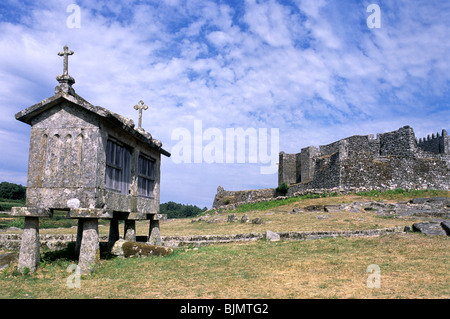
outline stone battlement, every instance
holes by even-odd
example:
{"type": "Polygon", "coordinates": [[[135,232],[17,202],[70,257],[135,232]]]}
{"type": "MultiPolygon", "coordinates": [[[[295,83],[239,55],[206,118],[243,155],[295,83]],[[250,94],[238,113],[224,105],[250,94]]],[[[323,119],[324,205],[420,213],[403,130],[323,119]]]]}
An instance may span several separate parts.
{"type": "Polygon", "coordinates": [[[396,188],[413,189],[441,189],[448,190],[450,186],[450,139],[445,130],[439,135],[417,140],[413,130],[410,126],[405,126],[397,130],[386,133],[379,133],[375,139],[373,135],[361,136],[357,135],[342,139],[327,145],[317,147],[311,146],[301,149],[300,153],[290,154],[280,151],[278,185],[285,183],[289,185],[297,184],[302,190],[323,188],[328,189],[335,188],[344,189],[363,187],[370,189],[392,189],[396,188]]]}

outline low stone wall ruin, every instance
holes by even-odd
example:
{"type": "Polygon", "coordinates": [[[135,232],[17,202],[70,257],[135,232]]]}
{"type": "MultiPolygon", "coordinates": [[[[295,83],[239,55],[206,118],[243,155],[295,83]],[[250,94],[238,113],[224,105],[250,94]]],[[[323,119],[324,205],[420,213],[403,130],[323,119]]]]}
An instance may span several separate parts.
{"type": "MultiPolygon", "coordinates": [[[[214,235],[171,236],[161,236],[161,245],[168,247],[180,247],[191,246],[198,247],[213,244],[218,244],[240,242],[247,242],[265,239],[266,233],[248,233],[246,234],[214,235]]],[[[397,227],[377,229],[345,231],[299,231],[277,232],[281,240],[307,240],[324,238],[347,237],[372,237],[395,233],[399,233],[404,232],[404,226],[397,226],[397,227]]],[[[51,250],[58,250],[66,248],[69,243],[76,241],[75,235],[40,235],[41,248],[47,248],[51,250]]],[[[21,234],[0,234],[0,249],[11,251],[18,251],[20,248],[21,238],[21,234]]],[[[107,242],[107,236],[102,236],[101,240],[107,242]]]]}

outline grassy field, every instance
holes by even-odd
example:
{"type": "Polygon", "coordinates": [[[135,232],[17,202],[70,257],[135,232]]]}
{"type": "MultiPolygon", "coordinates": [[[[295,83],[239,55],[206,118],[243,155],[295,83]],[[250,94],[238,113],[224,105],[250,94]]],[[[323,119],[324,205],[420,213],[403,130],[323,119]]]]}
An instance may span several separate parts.
{"type": "Polygon", "coordinates": [[[445,237],[428,237],[418,234],[385,236],[377,238],[341,238],[294,242],[290,241],[274,242],[259,241],[254,243],[217,245],[192,249],[177,250],[174,255],[167,257],[138,258],[102,260],[100,266],[93,275],[82,277],[79,288],[68,289],[67,282],[69,274],[66,270],[74,261],[60,259],[44,262],[35,274],[23,276],[9,268],[0,273],[0,298],[185,298],[189,299],[204,298],[450,298],[449,275],[449,239],[445,237]],[[368,288],[367,283],[368,276],[367,267],[373,264],[380,266],[380,288],[368,288]]]}
{"type": "MultiPolygon", "coordinates": [[[[125,259],[115,258],[103,259],[93,275],[81,277],[80,288],[68,288],[67,281],[71,276],[66,269],[78,261],[50,252],[43,252],[41,266],[35,274],[19,275],[14,265],[0,271],[0,298],[122,298],[126,299],[155,298],[167,299],[174,298],[192,299],[209,298],[381,298],[450,298],[450,265],[449,236],[430,237],[417,233],[407,233],[370,238],[331,238],[307,241],[288,241],[270,242],[262,240],[257,242],[214,245],[205,247],[177,249],[173,255],[166,257],[133,258],[125,259]],[[371,288],[366,284],[371,273],[366,270],[371,265],[377,265],[380,270],[380,288],[371,288]]],[[[161,235],[217,234],[274,231],[331,230],[364,229],[409,225],[421,219],[380,218],[374,212],[356,213],[325,213],[332,216],[327,219],[317,219],[318,212],[288,214],[294,208],[299,208],[314,204],[332,204],[373,199],[404,200],[404,194],[379,195],[371,194],[363,197],[355,195],[289,201],[267,208],[252,207],[244,212],[233,212],[239,217],[246,212],[251,218],[260,217],[266,223],[259,225],[226,222],[228,212],[207,217],[207,219],[219,219],[215,222],[191,222],[191,218],[161,222],[161,235]]],[[[145,235],[148,231],[148,222],[138,222],[137,235],[145,235]]],[[[41,230],[41,233],[76,231],[71,228],[41,230]]],[[[108,227],[99,227],[100,232],[107,233],[108,227]]],[[[438,195],[449,197],[447,193],[438,195]]]]}

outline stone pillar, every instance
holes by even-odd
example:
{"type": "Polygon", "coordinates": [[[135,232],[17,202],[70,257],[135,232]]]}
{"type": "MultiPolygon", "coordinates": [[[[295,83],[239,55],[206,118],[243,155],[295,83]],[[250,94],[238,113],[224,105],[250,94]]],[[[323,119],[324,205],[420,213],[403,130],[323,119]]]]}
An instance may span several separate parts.
{"type": "Polygon", "coordinates": [[[149,235],[148,242],[155,245],[160,245],[161,243],[160,229],[159,224],[159,220],[150,220],[149,233],[149,235]]]}
{"type": "Polygon", "coordinates": [[[82,274],[88,274],[92,272],[100,259],[99,237],[98,230],[98,219],[94,218],[86,218],[82,223],[83,228],[80,249],[79,261],[78,265],[80,268],[82,274]]]}
{"type": "Polygon", "coordinates": [[[109,250],[113,247],[115,243],[119,238],[119,220],[116,218],[114,218],[110,220],[110,226],[108,240],[108,250],[109,250]]]}
{"type": "Polygon", "coordinates": [[[30,272],[35,272],[39,265],[40,259],[40,250],[39,227],[39,217],[25,217],[24,229],[22,238],[20,251],[18,265],[18,269],[23,273],[25,268],[28,268],[30,272]]]}
{"type": "Polygon", "coordinates": [[[135,224],[135,220],[130,220],[126,219],[124,225],[124,240],[129,241],[136,241],[136,235],[135,224]]]}
{"type": "Polygon", "coordinates": [[[78,219],[77,233],[76,240],[75,252],[76,256],[79,256],[80,252],[81,242],[83,231],[83,223],[84,219],[80,219],[82,218],[78,219]]]}

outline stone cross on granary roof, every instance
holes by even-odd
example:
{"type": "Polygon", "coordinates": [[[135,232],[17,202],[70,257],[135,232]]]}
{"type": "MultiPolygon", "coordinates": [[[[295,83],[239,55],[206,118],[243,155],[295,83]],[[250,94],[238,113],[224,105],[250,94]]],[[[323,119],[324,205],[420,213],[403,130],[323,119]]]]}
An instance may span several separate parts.
{"type": "Polygon", "coordinates": [[[134,106],[134,109],[139,110],[139,117],[138,128],[142,128],[142,110],[147,110],[148,108],[148,106],[144,104],[145,103],[141,100],[140,100],[137,105],[134,106]]]}
{"type": "Polygon", "coordinates": [[[58,55],[64,57],[63,64],[63,74],[56,77],[57,81],[60,83],[59,87],[60,89],[57,87],[56,91],[61,90],[67,93],[72,93],[74,92],[71,86],[75,83],[75,80],[68,73],[68,56],[74,54],[74,52],[69,50],[68,45],[64,46],[63,51],[59,52],[58,55]]]}

